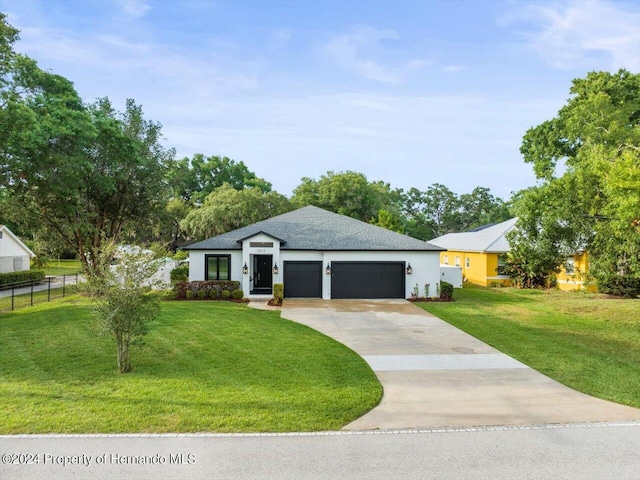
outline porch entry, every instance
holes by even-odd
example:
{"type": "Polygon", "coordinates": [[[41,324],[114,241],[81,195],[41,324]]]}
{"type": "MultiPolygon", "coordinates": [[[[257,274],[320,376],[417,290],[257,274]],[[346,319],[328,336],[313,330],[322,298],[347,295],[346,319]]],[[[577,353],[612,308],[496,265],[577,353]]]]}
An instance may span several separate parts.
{"type": "Polygon", "coordinates": [[[253,255],[253,272],[252,294],[272,294],[273,280],[272,272],[273,264],[273,255],[253,255]]]}

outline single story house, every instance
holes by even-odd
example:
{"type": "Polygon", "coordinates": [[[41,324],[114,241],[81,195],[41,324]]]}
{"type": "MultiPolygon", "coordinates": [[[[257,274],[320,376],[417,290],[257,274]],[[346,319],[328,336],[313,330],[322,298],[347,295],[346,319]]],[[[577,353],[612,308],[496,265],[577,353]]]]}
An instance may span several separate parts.
{"type": "Polygon", "coordinates": [[[30,259],[36,256],[17,236],[10,231],[8,227],[4,225],[0,225],[0,273],[7,273],[21,271],[25,271],[30,269],[30,259]]]}
{"type": "MultiPolygon", "coordinates": [[[[428,242],[447,250],[440,253],[440,261],[442,265],[453,265],[457,267],[461,267],[464,281],[484,286],[510,285],[511,281],[509,276],[504,273],[505,259],[510,247],[505,235],[516,227],[517,217],[500,223],[485,225],[466,232],[447,234],[433,239],[428,242]]],[[[561,266],[561,271],[557,276],[557,287],[562,290],[575,290],[583,287],[588,267],[588,255],[584,252],[580,252],[566,258],[566,262],[561,266]]]]}
{"type": "Polygon", "coordinates": [[[189,281],[206,280],[240,280],[244,295],[250,298],[271,296],[274,283],[283,283],[285,297],[336,299],[341,298],[409,298],[417,283],[420,296],[424,295],[425,285],[429,284],[429,296],[435,296],[439,279],[439,254],[442,248],[420,240],[313,206],[308,206],[184,247],[189,253],[189,281]]]}

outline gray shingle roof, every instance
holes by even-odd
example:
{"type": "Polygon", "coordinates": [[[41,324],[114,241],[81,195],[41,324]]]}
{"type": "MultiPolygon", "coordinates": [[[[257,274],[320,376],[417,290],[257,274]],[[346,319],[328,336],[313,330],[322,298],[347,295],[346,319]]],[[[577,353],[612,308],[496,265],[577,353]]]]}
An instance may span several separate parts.
{"type": "Polygon", "coordinates": [[[513,229],[517,221],[517,218],[513,218],[504,222],[490,226],[481,230],[447,234],[430,240],[430,243],[434,244],[446,249],[456,251],[471,251],[495,253],[507,253],[510,249],[505,234],[513,229]]]}
{"type": "Polygon", "coordinates": [[[237,242],[262,232],[284,242],[281,246],[281,250],[306,250],[329,251],[333,250],[366,251],[440,251],[444,249],[429,243],[342,215],[330,212],[314,206],[307,206],[296,210],[184,247],[185,250],[220,250],[241,249],[241,244],[237,242]]]}

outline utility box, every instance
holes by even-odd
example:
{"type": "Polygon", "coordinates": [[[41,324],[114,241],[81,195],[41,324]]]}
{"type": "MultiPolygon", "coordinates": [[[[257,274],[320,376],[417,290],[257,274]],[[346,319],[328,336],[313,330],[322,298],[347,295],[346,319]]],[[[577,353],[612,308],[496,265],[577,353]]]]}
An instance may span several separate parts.
{"type": "Polygon", "coordinates": [[[462,267],[453,266],[445,265],[440,265],[440,280],[445,281],[452,284],[454,288],[462,288],[463,283],[462,278],[462,267]]]}

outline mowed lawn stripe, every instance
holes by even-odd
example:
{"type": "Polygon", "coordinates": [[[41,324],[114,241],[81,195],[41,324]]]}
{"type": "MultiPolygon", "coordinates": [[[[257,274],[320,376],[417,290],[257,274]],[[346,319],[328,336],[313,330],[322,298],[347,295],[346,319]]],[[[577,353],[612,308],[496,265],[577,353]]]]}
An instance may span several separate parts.
{"type": "Polygon", "coordinates": [[[490,289],[466,284],[463,289],[454,291],[454,303],[426,303],[418,305],[431,313],[539,371],[572,388],[601,398],[640,408],[640,300],[618,299],[602,295],[560,291],[524,290],[509,288],[490,289]]]}
{"type": "Polygon", "coordinates": [[[253,310],[241,305],[224,302],[163,302],[160,320],[153,322],[144,345],[132,351],[134,371],[124,375],[116,373],[115,344],[109,337],[98,336],[85,299],[74,297],[0,316],[0,404],[5,414],[0,419],[0,433],[95,432],[182,432],[211,431],[222,432],[307,431],[337,429],[374,407],[381,398],[381,386],[366,363],[346,347],[311,329],[280,318],[278,313],[253,310]]]}

